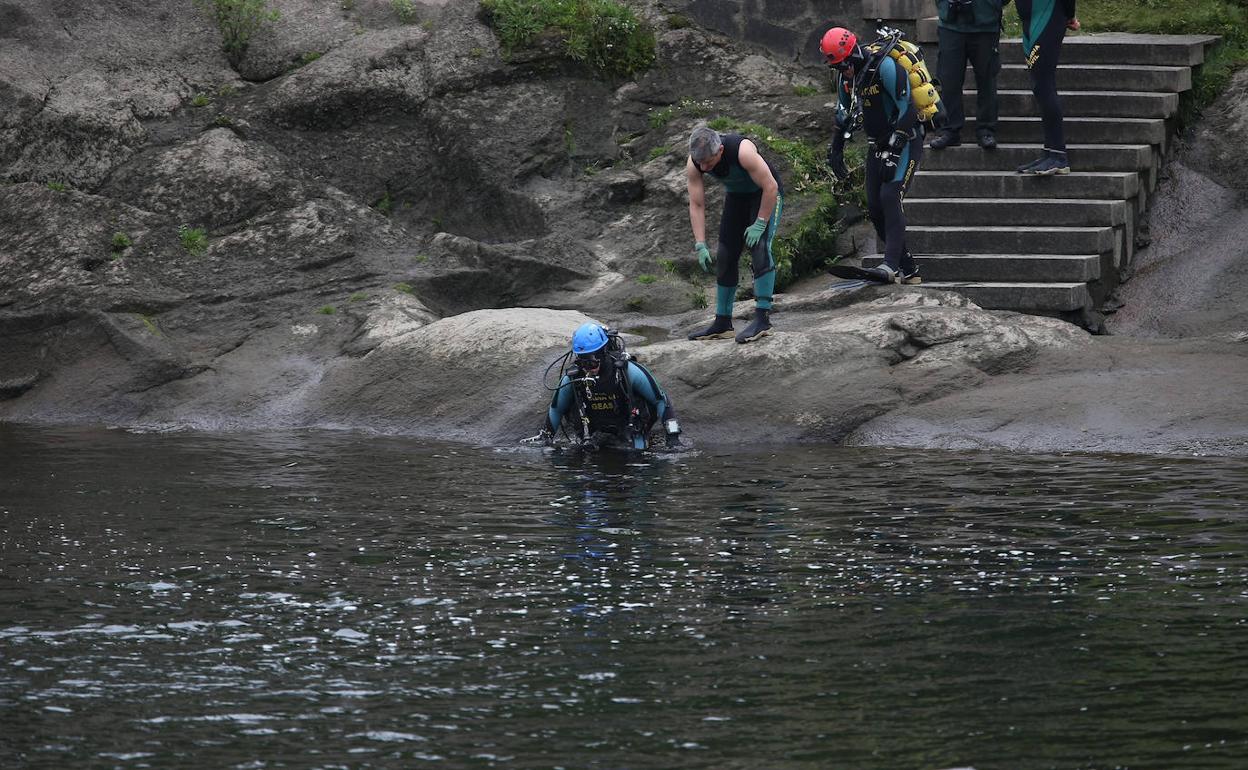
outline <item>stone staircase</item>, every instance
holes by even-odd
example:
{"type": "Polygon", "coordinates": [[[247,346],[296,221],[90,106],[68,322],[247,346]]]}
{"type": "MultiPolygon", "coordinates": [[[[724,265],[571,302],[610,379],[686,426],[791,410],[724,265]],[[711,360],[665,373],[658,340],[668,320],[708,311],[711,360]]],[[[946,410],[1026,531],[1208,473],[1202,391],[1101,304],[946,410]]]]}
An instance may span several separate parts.
{"type": "MultiPolygon", "coordinates": [[[[1014,168],[1039,156],[1042,145],[1041,127],[1018,39],[1001,41],[999,149],[988,153],[974,144],[974,90],[964,92],[967,119],[962,146],[926,151],[905,203],[908,225],[908,244],[921,268],[925,286],[962,292],[983,307],[1056,315],[1093,325],[1097,309],[1133,260],[1140,217],[1147,209],[1175,124],[1181,93],[1192,88],[1192,70],[1203,62],[1206,50],[1218,40],[1215,36],[1172,36],[1107,33],[1070,36],[1065,40],[1058,76],[1072,174],[1040,178],[1018,175],[1014,168]]],[[[899,19],[911,24],[933,70],[937,56],[935,18],[899,19]]],[[[866,0],[864,12],[930,11],[931,4],[903,0],[866,0]]],[[[863,258],[865,267],[880,263],[880,253],[863,258]]],[[[968,68],[966,85],[974,87],[974,77],[968,68]]]]}

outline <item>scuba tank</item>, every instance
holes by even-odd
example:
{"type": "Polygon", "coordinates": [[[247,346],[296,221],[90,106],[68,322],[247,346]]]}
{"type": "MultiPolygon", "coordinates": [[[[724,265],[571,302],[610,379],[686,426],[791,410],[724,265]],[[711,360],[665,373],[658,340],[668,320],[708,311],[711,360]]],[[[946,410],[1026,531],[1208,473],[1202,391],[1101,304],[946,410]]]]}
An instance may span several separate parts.
{"type": "Polygon", "coordinates": [[[900,30],[883,25],[881,20],[877,27],[876,32],[881,38],[865,47],[872,56],[889,56],[907,75],[909,81],[911,101],[919,115],[919,120],[931,127],[935,127],[936,118],[944,113],[943,105],[927,66],[920,47],[906,40],[900,30]]]}

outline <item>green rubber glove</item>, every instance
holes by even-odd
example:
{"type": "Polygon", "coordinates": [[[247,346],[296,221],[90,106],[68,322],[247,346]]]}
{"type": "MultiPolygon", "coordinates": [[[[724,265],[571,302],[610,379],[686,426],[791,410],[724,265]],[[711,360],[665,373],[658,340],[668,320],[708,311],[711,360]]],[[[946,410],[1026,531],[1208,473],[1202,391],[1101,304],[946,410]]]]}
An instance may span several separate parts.
{"type": "Polygon", "coordinates": [[[767,221],[760,217],[749,227],[745,231],[745,242],[748,247],[753,248],[762,236],[766,229],[767,225],[767,221]]]}
{"type": "Polygon", "coordinates": [[[707,273],[711,272],[711,267],[713,260],[711,253],[705,242],[697,242],[695,245],[695,251],[697,254],[699,264],[702,270],[707,273]]]}

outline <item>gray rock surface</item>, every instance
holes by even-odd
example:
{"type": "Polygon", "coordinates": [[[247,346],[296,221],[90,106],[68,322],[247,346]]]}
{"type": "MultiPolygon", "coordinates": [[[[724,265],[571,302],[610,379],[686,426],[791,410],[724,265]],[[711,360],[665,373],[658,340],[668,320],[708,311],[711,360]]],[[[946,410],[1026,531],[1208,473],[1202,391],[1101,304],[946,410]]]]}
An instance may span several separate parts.
{"type": "MultiPolygon", "coordinates": [[[[1144,251],[1124,309],[1112,322],[1138,339],[1095,338],[1055,320],[982,310],[958,295],[907,286],[839,291],[818,277],[778,297],[774,335],[751,344],[687,342],[683,334],[707,321],[710,282],[691,262],[682,147],[693,122],[718,113],[820,143],[826,138],[826,94],[799,96],[794,87],[824,84],[818,65],[760,53],[807,50],[812,4],[792,4],[764,26],[735,15],[730,24],[763,49],[673,21],[670,11],[705,16],[703,3],[641,4],[657,33],[658,66],[634,81],[604,82],[546,47],[505,57],[472,3],[417,1],[413,24],[400,24],[389,1],[278,0],[281,19],[259,33],[234,71],[208,18],[179,0],[0,3],[0,324],[0,419],[230,430],[305,426],[340,427],[506,443],[535,431],[549,397],[541,376],[578,324],[592,317],[640,335],[633,349],[673,395],[693,443],[817,441],[1037,451],[1205,451],[1245,455],[1244,362],[1242,175],[1234,168],[1247,126],[1238,97],[1248,86],[1242,76],[1189,143],[1154,204],[1152,251],[1144,251]]],[[[793,193],[786,202],[786,227],[794,224],[814,199],[793,193]]]]}

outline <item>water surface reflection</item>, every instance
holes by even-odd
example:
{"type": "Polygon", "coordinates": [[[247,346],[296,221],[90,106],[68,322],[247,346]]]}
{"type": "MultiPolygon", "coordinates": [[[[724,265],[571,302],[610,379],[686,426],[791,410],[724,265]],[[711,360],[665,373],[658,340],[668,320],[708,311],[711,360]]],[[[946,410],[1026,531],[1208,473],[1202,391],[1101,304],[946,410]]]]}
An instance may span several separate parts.
{"type": "Polygon", "coordinates": [[[1248,462],[1233,459],[1019,456],[805,447],[759,453],[713,450],[636,461],[426,444],[403,439],[320,433],[247,435],[145,434],[0,425],[0,763],[9,766],[445,767],[858,768],[1242,767],[1248,724],[1245,638],[1248,565],[1244,499],[1248,462]]]}

